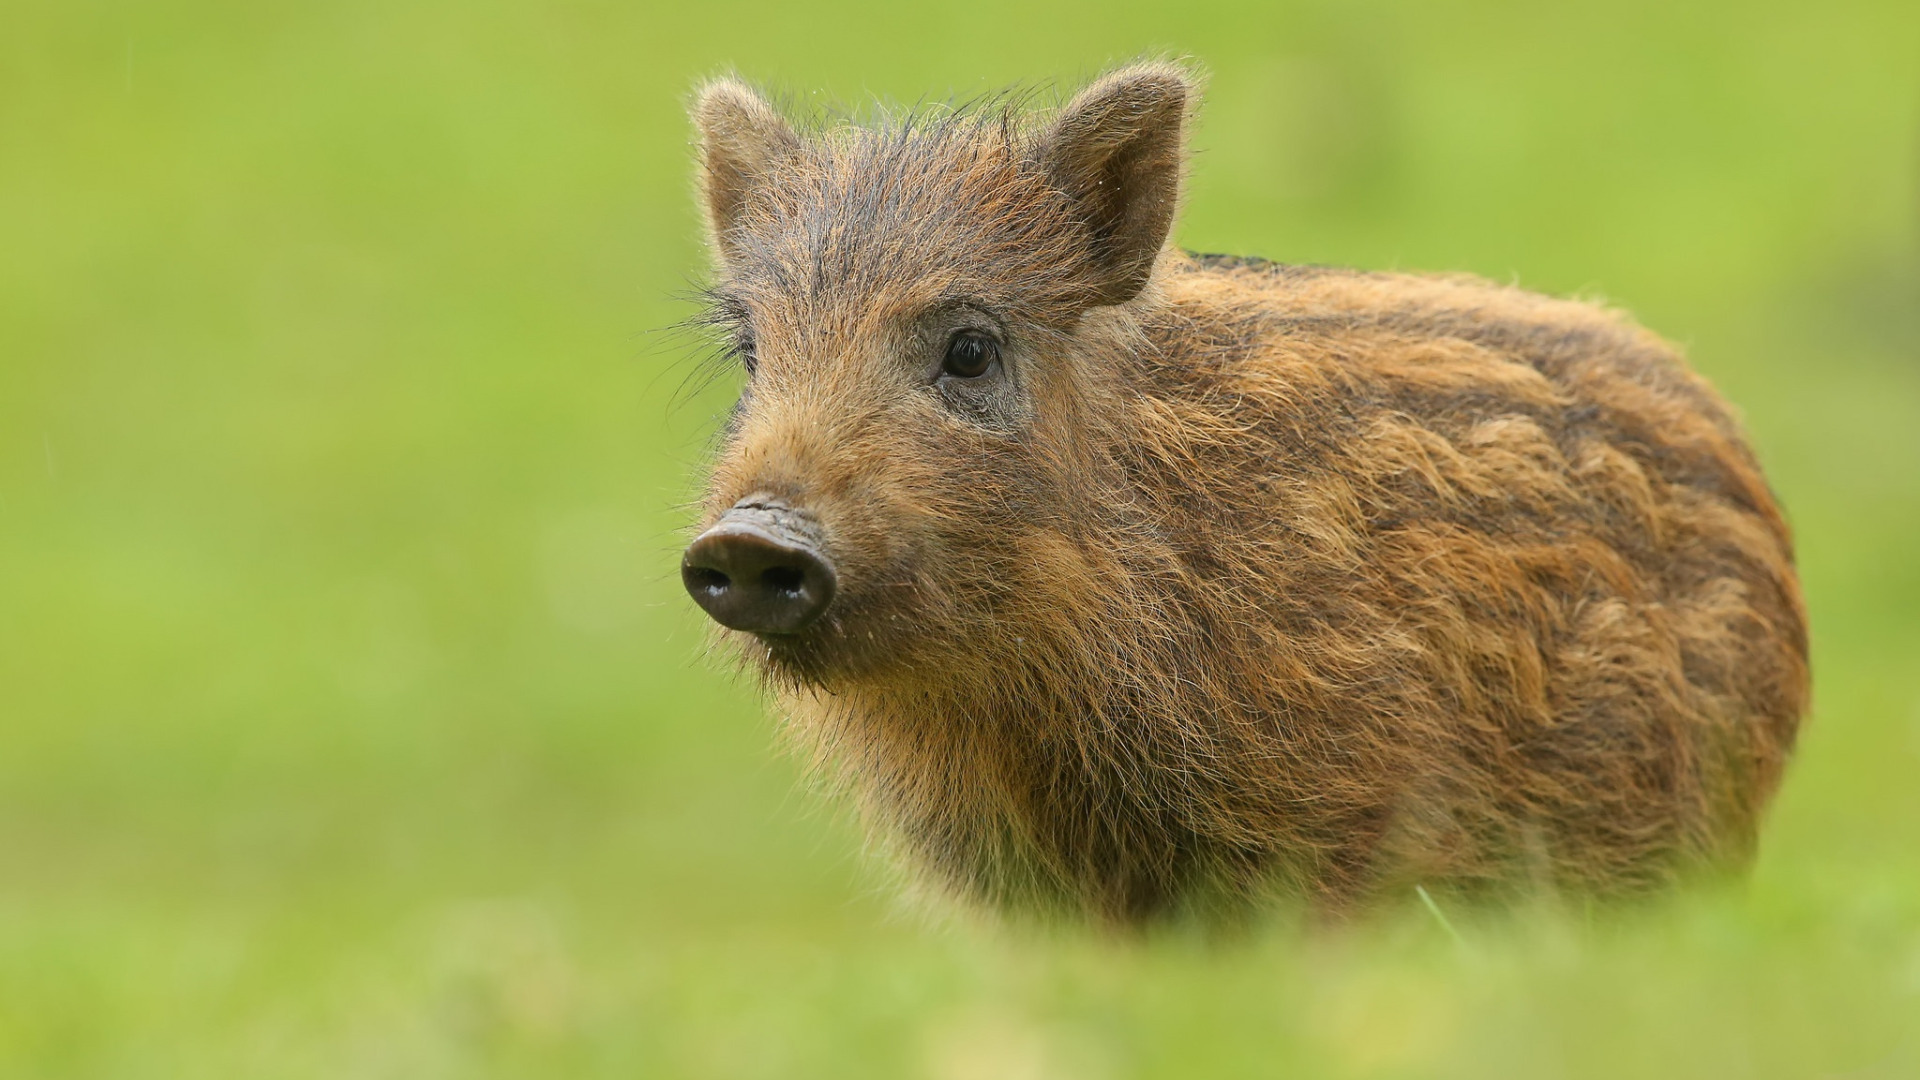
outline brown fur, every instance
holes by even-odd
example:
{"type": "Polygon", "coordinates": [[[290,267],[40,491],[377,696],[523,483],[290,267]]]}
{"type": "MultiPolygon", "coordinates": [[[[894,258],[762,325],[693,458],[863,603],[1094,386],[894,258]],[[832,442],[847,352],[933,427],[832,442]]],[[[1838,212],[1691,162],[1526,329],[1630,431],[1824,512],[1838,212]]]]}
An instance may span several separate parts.
{"type": "Polygon", "coordinates": [[[792,639],[729,633],[768,677],[794,730],[855,793],[879,832],[935,885],[998,905],[1066,909],[1121,923],[1274,893],[1337,912],[1417,884],[1499,896],[1532,886],[1620,896],[1747,860],[1807,702],[1806,634],[1787,527],[1729,410],[1666,343],[1610,311],[1465,278],[1309,269],[1167,249],[1193,84],[1184,69],[1149,63],[1111,74],[1039,122],[1008,108],[797,133],[738,82],[714,83],[695,110],[704,135],[704,196],[720,265],[714,295],[756,368],[713,469],[706,520],[747,496],[784,499],[815,517],[839,571],[840,594],[818,626],[792,639]],[[1003,335],[1005,368],[991,387],[936,379],[947,332],[982,319],[1003,335]]]}

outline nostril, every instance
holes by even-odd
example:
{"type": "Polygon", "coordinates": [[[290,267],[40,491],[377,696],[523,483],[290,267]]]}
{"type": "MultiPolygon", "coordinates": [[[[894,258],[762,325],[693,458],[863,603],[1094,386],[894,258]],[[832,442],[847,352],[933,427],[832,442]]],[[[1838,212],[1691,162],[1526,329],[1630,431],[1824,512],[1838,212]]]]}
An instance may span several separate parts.
{"type": "Polygon", "coordinates": [[[780,520],[760,521],[753,513],[736,508],[690,544],[681,561],[685,589],[715,620],[728,627],[762,634],[793,635],[805,629],[833,602],[837,578],[832,564],[815,544],[780,520]]]}
{"type": "Polygon", "coordinates": [[[796,596],[802,591],[807,577],[801,568],[790,566],[775,566],[767,569],[761,574],[761,583],[769,589],[790,596],[796,596]]]}
{"type": "Polygon", "coordinates": [[[711,595],[726,591],[732,584],[730,576],[719,570],[706,567],[687,567],[684,573],[688,587],[711,595]]]}

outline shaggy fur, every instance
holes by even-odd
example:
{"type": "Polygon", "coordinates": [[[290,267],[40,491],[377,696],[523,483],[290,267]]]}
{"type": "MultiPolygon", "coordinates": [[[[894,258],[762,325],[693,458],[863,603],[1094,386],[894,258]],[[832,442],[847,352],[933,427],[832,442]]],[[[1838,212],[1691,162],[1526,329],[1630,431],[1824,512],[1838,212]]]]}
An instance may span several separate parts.
{"type": "Polygon", "coordinates": [[[1666,343],[1610,311],[1468,279],[1294,267],[1168,249],[1194,86],[1183,68],[1148,63],[1107,75],[1054,114],[1031,119],[1012,106],[798,133],[750,89],[721,80],[698,99],[704,201],[717,257],[716,308],[753,374],[713,467],[706,521],[743,499],[778,499],[811,515],[838,570],[841,591],[822,621],[796,637],[727,634],[766,676],[795,732],[855,794],[877,831],[936,887],[999,906],[1064,910],[1122,924],[1279,894],[1336,913],[1419,884],[1496,897],[1540,888],[1612,896],[1642,893],[1696,870],[1744,865],[1808,700],[1807,642],[1787,526],[1729,410],[1666,343]],[[990,379],[941,378],[943,344],[961,327],[993,333],[1003,360],[990,379]]]}

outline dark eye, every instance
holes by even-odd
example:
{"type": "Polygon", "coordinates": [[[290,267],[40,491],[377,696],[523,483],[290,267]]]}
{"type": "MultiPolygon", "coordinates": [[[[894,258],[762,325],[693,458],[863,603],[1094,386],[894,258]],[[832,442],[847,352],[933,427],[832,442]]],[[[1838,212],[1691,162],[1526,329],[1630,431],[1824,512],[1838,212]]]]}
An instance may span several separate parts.
{"type": "Polygon", "coordinates": [[[943,373],[950,376],[968,379],[977,378],[987,373],[999,358],[999,347],[991,337],[977,331],[960,331],[950,339],[943,363],[943,373]]]}

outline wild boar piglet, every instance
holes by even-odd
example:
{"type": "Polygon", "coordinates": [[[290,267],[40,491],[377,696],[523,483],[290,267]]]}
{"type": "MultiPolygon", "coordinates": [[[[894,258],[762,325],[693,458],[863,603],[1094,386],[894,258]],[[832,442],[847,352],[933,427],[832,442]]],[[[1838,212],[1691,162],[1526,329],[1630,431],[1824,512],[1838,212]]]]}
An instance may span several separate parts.
{"type": "Polygon", "coordinates": [[[1424,887],[1497,902],[1542,890],[1601,896],[1638,895],[1698,872],[1744,866],[1808,701],[1807,637],[1787,526],[1731,411],[1670,345],[1615,312],[1463,277],[1364,272],[1186,253],[1170,245],[1197,82],[1185,66],[1151,61],[1111,72],[1051,111],[1007,103],[860,123],[796,124],[738,80],[715,80],[697,96],[700,191],[715,262],[711,313],[745,370],[745,390],[719,442],[683,581],[768,688],[793,734],[854,797],[878,838],[936,892],[1003,909],[1051,911],[1118,925],[1231,913],[1272,898],[1333,915],[1424,887]]]}

